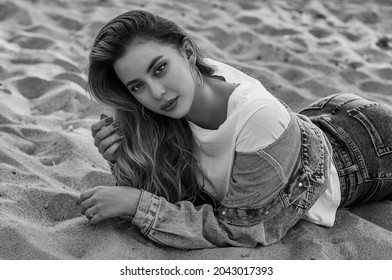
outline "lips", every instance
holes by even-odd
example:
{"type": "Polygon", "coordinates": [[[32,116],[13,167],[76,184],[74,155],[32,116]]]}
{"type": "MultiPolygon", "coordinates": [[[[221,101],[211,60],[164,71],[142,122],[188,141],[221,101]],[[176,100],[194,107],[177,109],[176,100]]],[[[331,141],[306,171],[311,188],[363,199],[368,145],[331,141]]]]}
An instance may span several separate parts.
{"type": "Polygon", "coordinates": [[[160,109],[164,111],[170,111],[174,108],[173,104],[174,105],[178,99],[178,95],[177,97],[171,99],[161,106],[160,109]]]}

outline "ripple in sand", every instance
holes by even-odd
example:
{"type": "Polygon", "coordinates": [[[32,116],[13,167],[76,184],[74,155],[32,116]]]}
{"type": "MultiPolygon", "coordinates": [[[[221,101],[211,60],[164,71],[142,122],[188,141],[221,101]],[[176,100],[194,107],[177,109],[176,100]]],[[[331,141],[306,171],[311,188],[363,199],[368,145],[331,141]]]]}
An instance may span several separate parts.
{"type": "Polygon", "coordinates": [[[67,193],[59,193],[54,195],[47,198],[46,202],[43,206],[45,210],[46,215],[50,220],[55,222],[62,221],[74,218],[80,216],[80,208],[76,206],[76,199],[77,199],[75,195],[71,195],[67,193]]]}
{"type": "Polygon", "coordinates": [[[49,96],[43,96],[37,103],[33,105],[31,109],[33,114],[42,114],[47,115],[55,113],[59,111],[74,113],[78,114],[84,114],[86,110],[90,107],[94,105],[90,99],[84,95],[74,90],[66,89],[58,92],[54,93],[49,96]]]}
{"type": "Polygon", "coordinates": [[[277,28],[273,26],[265,24],[261,25],[263,26],[253,29],[257,32],[264,35],[276,36],[295,35],[299,33],[299,32],[294,29],[290,28],[277,28]]]}
{"type": "Polygon", "coordinates": [[[0,229],[0,242],[1,246],[0,255],[0,259],[13,260],[26,260],[30,259],[34,260],[41,259],[39,260],[55,259],[59,259],[56,257],[48,253],[43,251],[33,244],[37,242],[31,242],[31,240],[20,233],[28,229],[22,227],[14,228],[15,224],[12,227],[8,226],[2,226],[0,229]]]}
{"type": "Polygon", "coordinates": [[[360,71],[350,70],[343,70],[345,71],[341,71],[340,74],[343,78],[345,80],[349,83],[352,84],[356,84],[361,81],[363,81],[369,78],[369,77],[370,76],[365,73],[360,71]]]}
{"type": "Polygon", "coordinates": [[[17,37],[10,40],[10,42],[13,42],[17,44],[21,47],[26,49],[43,50],[47,49],[53,45],[54,45],[54,41],[41,37],[29,37],[23,36],[25,37],[17,37]]]}
{"type": "Polygon", "coordinates": [[[81,77],[75,74],[71,73],[62,73],[54,77],[55,79],[71,81],[79,85],[81,88],[85,89],[87,84],[87,82],[81,77]]]}
{"type": "Polygon", "coordinates": [[[111,173],[107,172],[97,171],[91,171],[82,178],[81,182],[82,190],[86,190],[93,187],[98,186],[103,186],[108,185],[106,186],[111,186],[115,185],[115,180],[111,173]]]}
{"type": "Polygon", "coordinates": [[[305,72],[295,68],[286,68],[280,73],[279,73],[282,77],[289,81],[293,83],[296,83],[309,77],[309,76],[310,75],[305,72]]]}
{"type": "Polygon", "coordinates": [[[332,81],[324,80],[324,82],[322,78],[317,78],[317,80],[307,80],[303,82],[297,84],[298,87],[307,89],[316,96],[319,97],[323,97],[332,94],[334,94],[341,91],[336,87],[331,87],[326,85],[334,85],[332,81]]]}
{"type": "MultiPolygon", "coordinates": [[[[374,71],[378,77],[379,76],[381,79],[388,80],[392,80],[392,69],[390,68],[385,68],[381,69],[378,69],[374,71]]],[[[392,88],[391,91],[392,93],[392,88]]]]}
{"type": "Polygon", "coordinates": [[[392,57],[385,53],[385,52],[370,48],[363,48],[365,49],[361,49],[357,50],[357,54],[358,52],[367,62],[374,63],[387,63],[392,61],[392,57]]]}
{"type": "Polygon", "coordinates": [[[63,84],[57,81],[49,81],[36,77],[26,77],[16,81],[17,88],[18,88],[21,94],[25,97],[29,99],[34,99],[39,97],[43,95],[54,88],[59,86],[63,84]]]}
{"type": "Polygon", "coordinates": [[[10,63],[17,64],[33,65],[36,64],[43,63],[45,62],[39,59],[31,58],[17,58],[15,59],[9,60],[12,62],[10,63]]]}
{"type": "Polygon", "coordinates": [[[315,37],[320,39],[329,37],[330,35],[331,37],[332,32],[326,29],[316,27],[309,30],[310,35],[311,34],[315,37]]]}
{"type": "Polygon", "coordinates": [[[359,35],[354,33],[350,33],[349,31],[342,31],[341,34],[346,38],[351,41],[356,42],[358,41],[363,37],[359,35]]]}
{"type": "Polygon", "coordinates": [[[360,89],[366,92],[370,93],[374,92],[376,93],[380,93],[388,95],[391,93],[392,85],[392,84],[383,83],[375,81],[366,81],[360,85],[360,89]]]}
{"type": "Polygon", "coordinates": [[[262,23],[260,22],[262,21],[258,18],[253,16],[242,16],[237,19],[237,20],[242,23],[249,25],[254,25],[262,23]]]}
{"type": "Polygon", "coordinates": [[[55,64],[61,66],[64,70],[72,72],[81,72],[81,69],[73,64],[69,62],[60,59],[56,59],[52,62],[55,64]]]}
{"type": "Polygon", "coordinates": [[[39,160],[43,165],[53,167],[51,166],[55,167],[55,166],[60,164],[64,159],[60,156],[62,155],[55,155],[53,156],[48,157],[46,156],[44,157],[39,159],[39,160]]]}
{"type": "Polygon", "coordinates": [[[48,16],[54,20],[56,24],[60,24],[59,25],[67,30],[73,30],[77,31],[83,28],[83,26],[80,22],[73,19],[68,18],[61,15],[53,14],[48,14],[48,16]]]}
{"type": "Polygon", "coordinates": [[[10,19],[16,19],[20,25],[28,25],[32,24],[32,21],[30,16],[28,12],[15,4],[8,1],[4,3],[0,3],[0,21],[4,21],[10,19]]]}

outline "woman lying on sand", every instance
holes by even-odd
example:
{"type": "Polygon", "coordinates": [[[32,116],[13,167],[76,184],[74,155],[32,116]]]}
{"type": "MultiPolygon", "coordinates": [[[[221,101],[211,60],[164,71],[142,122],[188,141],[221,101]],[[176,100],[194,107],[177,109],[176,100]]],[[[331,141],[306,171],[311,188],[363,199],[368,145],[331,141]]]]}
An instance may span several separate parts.
{"type": "Polygon", "coordinates": [[[109,218],[131,216],[133,224],[148,238],[160,244],[180,248],[206,248],[218,246],[248,246],[267,245],[278,242],[301,218],[326,227],[333,226],[337,208],[392,198],[392,106],[369,101],[353,94],[340,94],[326,97],[310,105],[297,115],[268,92],[259,81],[223,63],[204,57],[194,41],[177,25],[171,21],[144,11],[130,11],[113,19],[99,31],[91,49],[88,88],[95,99],[113,108],[115,117],[106,117],[92,125],[92,133],[99,151],[105,159],[112,162],[112,170],[118,186],[99,186],[82,193],[77,202],[92,225],[109,218]]]}

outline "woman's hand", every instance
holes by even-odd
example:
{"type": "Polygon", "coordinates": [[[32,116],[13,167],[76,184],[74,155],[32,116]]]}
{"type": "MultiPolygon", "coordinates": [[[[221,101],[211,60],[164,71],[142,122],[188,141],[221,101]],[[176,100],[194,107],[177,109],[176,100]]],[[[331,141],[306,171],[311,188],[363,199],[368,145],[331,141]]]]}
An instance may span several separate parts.
{"type": "Polygon", "coordinates": [[[89,219],[91,224],[96,224],[106,219],[125,215],[134,216],[136,212],[140,198],[141,192],[142,190],[127,186],[98,186],[84,192],[78,198],[76,203],[81,206],[81,213],[89,219]]]}
{"type": "Polygon", "coordinates": [[[119,146],[120,146],[120,142],[124,134],[119,128],[121,123],[117,122],[113,122],[113,118],[102,114],[101,116],[101,120],[95,123],[91,126],[92,134],[94,140],[94,144],[98,149],[99,153],[108,161],[116,161],[116,152],[119,146]]]}

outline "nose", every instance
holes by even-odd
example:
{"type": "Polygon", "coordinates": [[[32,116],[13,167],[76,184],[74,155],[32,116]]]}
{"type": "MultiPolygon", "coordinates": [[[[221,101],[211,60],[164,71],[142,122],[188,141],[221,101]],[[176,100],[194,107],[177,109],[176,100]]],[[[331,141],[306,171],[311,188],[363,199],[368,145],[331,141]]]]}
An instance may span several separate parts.
{"type": "Polygon", "coordinates": [[[165,93],[165,89],[164,87],[161,83],[157,82],[153,82],[155,83],[151,83],[150,87],[151,95],[155,98],[160,100],[165,93]]]}

